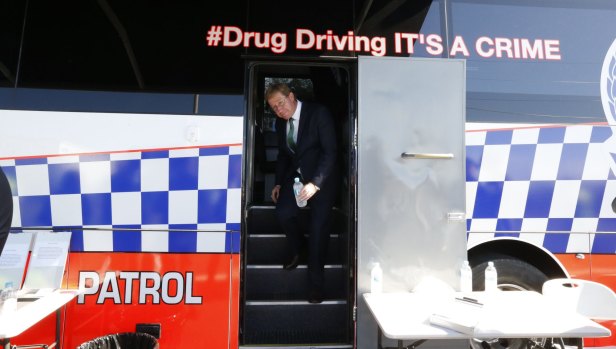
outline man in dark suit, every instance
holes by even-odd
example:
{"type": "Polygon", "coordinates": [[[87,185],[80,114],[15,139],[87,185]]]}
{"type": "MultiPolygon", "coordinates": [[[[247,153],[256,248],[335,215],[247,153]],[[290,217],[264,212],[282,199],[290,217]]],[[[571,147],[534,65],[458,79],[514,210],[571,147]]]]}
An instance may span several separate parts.
{"type": "Polygon", "coordinates": [[[13,211],[13,201],[11,189],[8,181],[4,173],[0,167],[0,254],[1,254],[8,236],[9,231],[11,226],[13,211]]]}
{"type": "Polygon", "coordinates": [[[276,169],[276,184],[272,191],[272,198],[276,205],[277,217],[287,237],[290,255],[290,259],[283,267],[288,270],[295,268],[298,264],[303,250],[304,237],[297,221],[299,211],[292,188],[294,178],[298,177],[305,184],[299,196],[299,200],[307,200],[310,207],[310,222],[308,244],[308,270],[310,285],[308,301],[312,303],[319,303],[323,300],[324,267],[325,257],[330,234],[329,227],[330,216],[336,197],[339,177],[337,163],[337,148],[334,121],[328,109],[319,104],[299,101],[286,84],[272,84],[265,93],[265,99],[277,116],[276,129],[279,147],[276,169]]]}

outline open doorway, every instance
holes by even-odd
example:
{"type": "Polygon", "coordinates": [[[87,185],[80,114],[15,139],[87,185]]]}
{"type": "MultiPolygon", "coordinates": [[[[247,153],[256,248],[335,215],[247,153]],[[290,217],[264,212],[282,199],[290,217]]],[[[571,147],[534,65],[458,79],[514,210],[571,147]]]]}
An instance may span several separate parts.
{"type": "MultiPolygon", "coordinates": [[[[247,91],[249,104],[246,119],[246,133],[244,173],[244,213],[242,247],[241,343],[245,345],[323,344],[352,345],[354,290],[352,275],[354,256],[354,240],[355,174],[353,142],[354,122],[352,106],[352,73],[350,65],[344,64],[260,62],[249,64],[249,79],[247,91]],[[305,264],[293,270],[285,270],[281,267],[285,260],[286,239],[275,217],[275,206],[270,196],[275,180],[275,170],[278,148],[275,126],[276,116],[264,100],[264,92],[271,83],[286,82],[300,101],[316,101],[326,106],[334,118],[338,150],[338,163],[341,169],[340,188],[332,214],[332,227],[325,265],[325,278],[324,301],[318,305],[310,304],[306,301],[307,283],[307,268],[305,264]]],[[[299,220],[307,219],[310,214],[310,209],[302,209],[299,220]]]]}

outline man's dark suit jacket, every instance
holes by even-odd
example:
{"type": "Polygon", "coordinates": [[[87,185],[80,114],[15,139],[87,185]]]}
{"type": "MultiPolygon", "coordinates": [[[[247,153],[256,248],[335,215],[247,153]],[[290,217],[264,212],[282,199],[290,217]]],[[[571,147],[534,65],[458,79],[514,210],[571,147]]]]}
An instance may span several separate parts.
{"type": "Polygon", "coordinates": [[[334,121],[329,111],[322,105],[314,103],[302,102],[296,149],[294,154],[287,145],[287,121],[278,117],[276,126],[279,148],[276,170],[276,184],[281,185],[293,175],[299,167],[304,183],[311,182],[322,190],[328,190],[337,175],[337,150],[334,121]]]}

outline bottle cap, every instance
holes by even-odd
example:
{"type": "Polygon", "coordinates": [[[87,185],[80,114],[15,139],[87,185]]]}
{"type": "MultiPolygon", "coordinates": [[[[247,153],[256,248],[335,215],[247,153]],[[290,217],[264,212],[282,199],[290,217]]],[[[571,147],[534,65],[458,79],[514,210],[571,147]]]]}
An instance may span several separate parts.
{"type": "Polygon", "coordinates": [[[488,266],[492,266],[493,268],[494,264],[492,261],[489,261],[488,264],[488,266]]]}
{"type": "Polygon", "coordinates": [[[295,183],[298,183],[299,182],[299,178],[297,177],[294,178],[295,183]]]}

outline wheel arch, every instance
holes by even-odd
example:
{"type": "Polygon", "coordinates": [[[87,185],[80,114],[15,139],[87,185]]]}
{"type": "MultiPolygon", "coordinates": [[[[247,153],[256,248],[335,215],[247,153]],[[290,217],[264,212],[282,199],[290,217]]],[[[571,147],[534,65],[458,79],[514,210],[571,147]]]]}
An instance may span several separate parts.
{"type": "Polygon", "coordinates": [[[542,246],[538,246],[526,241],[509,237],[502,237],[487,241],[468,247],[468,259],[471,267],[493,259],[498,256],[505,256],[521,260],[534,266],[545,274],[549,279],[563,277],[569,277],[569,274],[561,262],[549,251],[542,246]]]}

